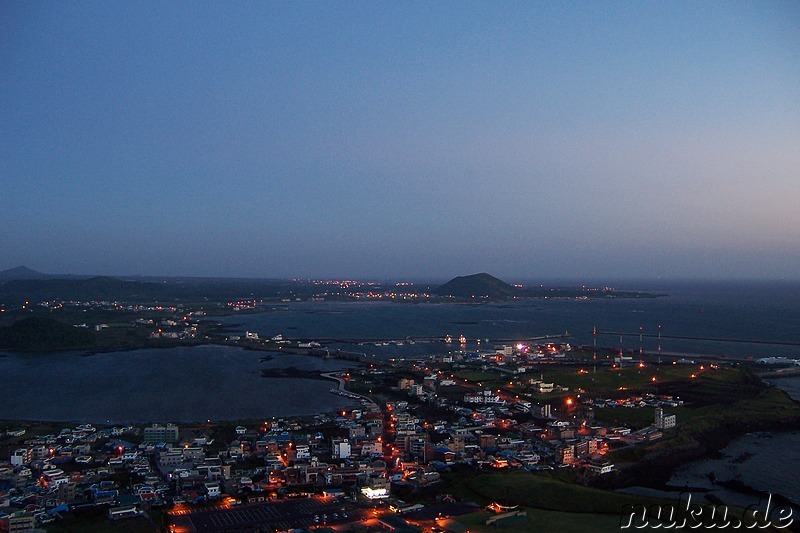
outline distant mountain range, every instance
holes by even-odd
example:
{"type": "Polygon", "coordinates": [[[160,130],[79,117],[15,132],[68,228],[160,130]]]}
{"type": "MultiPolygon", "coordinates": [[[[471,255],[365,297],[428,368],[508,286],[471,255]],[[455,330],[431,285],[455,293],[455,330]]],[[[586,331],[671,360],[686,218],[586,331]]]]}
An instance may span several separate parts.
{"type": "Polygon", "coordinates": [[[60,277],[41,273],[24,266],[19,266],[17,267],[1,271],[0,272],[0,282],[4,281],[19,280],[27,280],[50,279],[56,277],[60,277]]]}
{"type": "Polygon", "coordinates": [[[146,300],[164,298],[166,292],[163,286],[158,283],[127,281],[105,276],[101,276],[85,278],[71,277],[50,277],[46,276],[41,278],[23,278],[0,280],[0,301],[12,302],[21,300],[42,301],[53,299],[90,301],[91,300],[128,300],[135,299],[146,300]]]}
{"type": "Polygon", "coordinates": [[[490,298],[494,299],[511,297],[519,294],[518,289],[511,285],[487,273],[480,273],[471,275],[458,277],[454,278],[438,288],[434,289],[433,293],[442,296],[451,296],[457,298],[490,298]]]}
{"type": "MultiPolygon", "coordinates": [[[[63,275],[46,274],[21,266],[0,272],[0,304],[15,305],[28,301],[40,302],[49,300],[80,301],[114,300],[130,302],[187,302],[210,301],[221,302],[240,299],[275,298],[308,298],[317,295],[320,290],[317,284],[292,280],[219,278],[135,277],[116,278],[107,276],[63,275]]],[[[663,295],[634,291],[621,291],[605,288],[531,286],[523,288],[511,285],[487,273],[455,277],[439,287],[426,287],[429,294],[463,300],[495,300],[519,297],[550,298],[645,298],[663,295]]]]}
{"type": "Polygon", "coordinates": [[[69,275],[44,274],[25,267],[17,267],[0,272],[0,304],[17,305],[27,301],[37,302],[51,300],[78,301],[101,301],[152,302],[223,301],[259,297],[308,297],[319,289],[313,284],[301,285],[288,280],[205,278],[177,278],[132,277],[127,276],[123,279],[107,276],[69,275]]]}

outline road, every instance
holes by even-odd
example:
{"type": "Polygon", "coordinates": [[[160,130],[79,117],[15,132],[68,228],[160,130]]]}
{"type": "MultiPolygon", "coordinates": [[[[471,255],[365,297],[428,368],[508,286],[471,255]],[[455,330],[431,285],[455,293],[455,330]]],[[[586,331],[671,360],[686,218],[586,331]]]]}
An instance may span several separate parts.
{"type": "Polygon", "coordinates": [[[367,401],[372,409],[379,411],[381,410],[377,403],[367,396],[358,394],[348,391],[345,386],[346,384],[346,380],[338,376],[337,373],[321,373],[320,375],[323,377],[334,380],[338,382],[338,390],[346,392],[353,397],[356,398],[367,401]]]}

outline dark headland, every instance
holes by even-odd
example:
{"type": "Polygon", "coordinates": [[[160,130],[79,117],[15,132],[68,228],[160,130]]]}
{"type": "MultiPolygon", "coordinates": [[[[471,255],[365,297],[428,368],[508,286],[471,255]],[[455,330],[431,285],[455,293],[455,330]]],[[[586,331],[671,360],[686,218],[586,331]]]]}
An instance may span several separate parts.
{"type": "Polygon", "coordinates": [[[471,275],[456,277],[434,290],[432,293],[443,296],[449,296],[457,298],[476,298],[480,297],[485,298],[506,298],[518,295],[520,291],[515,287],[487,273],[479,273],[471,275]]]}
{"type": "Polygon", "coordinates": [[[431,294],[441,297],[474,301],[478,299],[487,300],[502,300],[516,298],[650,298],[664,296],[666,294],[639,291],[619,290],[609,287],[565,286],[549,286],[544,285],[524,286],[520,284],[513,285],[487,273],[480,273],[471,275],[456,277],[441,286],[431,289],[431,294]]]}

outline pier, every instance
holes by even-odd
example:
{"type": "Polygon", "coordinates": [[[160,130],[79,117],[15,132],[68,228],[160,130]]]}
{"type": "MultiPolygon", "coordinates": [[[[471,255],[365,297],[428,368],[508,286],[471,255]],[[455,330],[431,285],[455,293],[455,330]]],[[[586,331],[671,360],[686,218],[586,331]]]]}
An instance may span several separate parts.
{"type": "MultiPolygon", "coordinates": [[[[377,345],[381,344],[422,343],[438,342],[447,343],[445,334],[440,336],[409,336],[402,338],[319,338],[312,339],[285,338],[285,340],[298,343],[308,342],[312,340],[324,344],[329,344],[333,343],[342,344],[370,344],[377,345]]],[[[524,342],[546,341],[550,340],[570,338],[574,335],[568,332],[520,338],[479,338],[467,339],[468,342],[484,341],[499,343],[524,342]]],[[[454,336],[449,344],[458,344],[458,338],[454,336]]]]}
{"type": "Polygon", "coordinates": [[[800,341],[796,342],[790,341],[779,341],[763,339],[747,339],[708,337],[673,335],[668,335],[637,332],[603,331],[597,330],[596,335],[609,335],[627,337],[656,338],[661,339],[690,340],[720,342],[739,343],[754,344],[775,345],[790,346],[800,346],[800,341]]]}

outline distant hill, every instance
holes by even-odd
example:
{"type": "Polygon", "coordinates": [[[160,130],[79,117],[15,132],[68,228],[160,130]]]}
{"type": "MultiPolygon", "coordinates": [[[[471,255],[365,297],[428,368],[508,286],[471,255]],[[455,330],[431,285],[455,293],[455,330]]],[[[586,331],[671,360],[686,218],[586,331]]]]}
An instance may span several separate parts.
{"type": "Polygon", "coordinates": [[[164,294],[163,285],[155,283],[127,281],[105,276],[99,276],[86,279],[18,279],[0,282],[0,301],[12,302],[29,300],[34,301],[41,301],[53,299],[90,301],[95,300],[134,300],[138,299],[147,300],[156,299],[164,294]]]}
{"type": "Polygon", "coordinates": [[[458,298],[481,298],[485,297],[492,298],[505,298],[517,295],[518,293],[517,289],[511,285],[487,273],[481,273],[472,275],[457,277],[434,290],[433,293],[444,296],[450,296],[458,298]]]}
{"type": "Polygon", "coordinates": [[[40,279],[22,279],[0,280],[0,302],[9,305],[20,305],[26,301],[37,302],[52,300],[73,301],[120,301],[145,303],[173,301],[227,301],[241,298],[288,297],[308,297],[318,291],[317,286],[310,284],[302,285],[289,281],[275,280],[219,279],[189,278],[140,278],[136,281],[105,276],[85,277],[52,277],[40,279]]]}
{"type": "Polygon", "coordinates": [[[84,328],[77,328],[50,318],[30,317],[21,320],[7,327],[0,328],[0,348],[23,350],[40,350],[86,348],[93,345],[96,339],[93,332],[84,328]]]}
{"type": "Polygon", "coordinates": [[[20,266],[9,269],[0,271],[0,282],[4,281],[19,280],[32,280],[45,279],[55,277],[41,273],[24,266],[20,266]]]}

